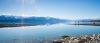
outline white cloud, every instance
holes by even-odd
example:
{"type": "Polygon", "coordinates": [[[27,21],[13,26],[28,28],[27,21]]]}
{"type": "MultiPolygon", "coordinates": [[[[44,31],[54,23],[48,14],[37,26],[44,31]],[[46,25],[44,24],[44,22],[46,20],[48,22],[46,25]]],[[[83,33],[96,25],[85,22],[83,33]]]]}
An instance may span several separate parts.
{"type": "Polygon", "coordinates": [[[3,13],[3,15],[12,15],[9,13],[3,13]]]}

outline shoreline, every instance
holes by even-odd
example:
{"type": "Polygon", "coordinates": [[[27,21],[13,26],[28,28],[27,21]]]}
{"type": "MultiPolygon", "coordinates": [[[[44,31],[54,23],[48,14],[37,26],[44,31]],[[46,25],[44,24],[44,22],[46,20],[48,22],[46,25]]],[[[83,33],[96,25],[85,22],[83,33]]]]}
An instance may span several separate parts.
{"type": "Polygon", "coordinates": [[[79,23],[75,24],[74,23],[72,24],[68,24],[71,25],[83,25],[94,26],[100,26],[100,24],[85,24],[81,23],[77,24],[79,23]]]}

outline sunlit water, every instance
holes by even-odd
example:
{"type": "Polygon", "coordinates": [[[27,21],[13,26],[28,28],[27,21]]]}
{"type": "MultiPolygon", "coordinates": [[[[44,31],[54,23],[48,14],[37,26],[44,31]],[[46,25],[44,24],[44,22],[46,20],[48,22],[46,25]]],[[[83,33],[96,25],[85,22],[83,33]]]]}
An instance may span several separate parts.
{"type": "Polygon", "coordinates": [[[47,43],[45,42],[51,43],[52,41],[53,40],[62,38],[61,37],[61,36],[66,35],[72,36],[76,36],[88,34],[88,35],[95,34],[99,34],[100,32],[100,27],[98,26],[76,26],[78,25],[74,26],[76,25],[61,24],[55,24],[53,25],[43,25],[35,26],[21,27],[16,27],[4,28],[0,28],[0,43],[47,43]]]}

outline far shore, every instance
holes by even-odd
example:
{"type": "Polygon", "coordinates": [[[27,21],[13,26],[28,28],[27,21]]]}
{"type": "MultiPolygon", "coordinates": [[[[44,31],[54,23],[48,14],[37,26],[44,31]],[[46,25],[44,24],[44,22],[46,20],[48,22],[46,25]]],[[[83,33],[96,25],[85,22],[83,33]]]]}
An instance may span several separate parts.
{"type": "Polygon", "coordinates": [[[0,28],[7,27],[18,27],[29,26],[37,26],[39,24],[0,24],[0,28]]]}
{"type": "Polygon", "coordinates": [[[100,26],[100,24],[95,24],[89,23],[91,24],[87,23],[73,23],[68,25],[84,25],[95,26],[100,26]]]}

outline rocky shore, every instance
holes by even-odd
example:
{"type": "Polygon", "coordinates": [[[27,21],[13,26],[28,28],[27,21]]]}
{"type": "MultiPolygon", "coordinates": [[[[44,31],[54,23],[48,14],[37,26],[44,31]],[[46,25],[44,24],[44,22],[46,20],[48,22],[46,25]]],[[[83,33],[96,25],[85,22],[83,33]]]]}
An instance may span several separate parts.
{"type": "Polygon", "coordinates": [[[91,35],[87,35],[75,36],[71,37],[67,36],[62,36],[62,39],[58,40],[55,40],[51,43],[100,43],[100,34],[95,34],[91,35]]]}

